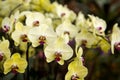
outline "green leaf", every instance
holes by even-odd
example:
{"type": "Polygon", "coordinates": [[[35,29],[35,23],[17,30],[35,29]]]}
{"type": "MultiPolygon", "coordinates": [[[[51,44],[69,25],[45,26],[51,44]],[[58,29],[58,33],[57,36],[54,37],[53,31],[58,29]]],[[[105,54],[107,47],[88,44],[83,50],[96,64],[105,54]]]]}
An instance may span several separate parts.
{"type": "Polygon", "coordinates": [[[17,74],[17,80],[24,80],[24,75],[22,74],[17,74]]]}
{"type": "Polygon", "coordinates": [[[16,75],[13,73],[9,73],[3,77],[3,80],[10,80],[16,75]]]}

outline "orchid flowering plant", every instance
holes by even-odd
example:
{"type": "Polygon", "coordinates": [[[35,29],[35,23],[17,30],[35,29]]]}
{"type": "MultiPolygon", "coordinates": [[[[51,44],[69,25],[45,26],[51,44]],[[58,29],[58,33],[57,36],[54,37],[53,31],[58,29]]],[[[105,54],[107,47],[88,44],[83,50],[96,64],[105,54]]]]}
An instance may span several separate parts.
{"type": "MultiPolygon", "coordinates": [[[[63,79],[66,80],[84,80],[88,73],[88,69],[85,67],[84,62],[84,56],[83,58],[85,48],[100,48],[103,53],[110,53],[114,54],[114,49],[120,50],[120,40],[119,38],[120,30],[117,23],[113,26],[113,30],[111,34],[111,35],[104,34],[107,27],[105,20],[91,14],[88,14],[87,17],[81,12],[77,14],[72,11],[73,10],[68,9],[66,5],[64,6],[56,2],[51,3],[49,0],[6,0],[4,1],[0,1],[0,9],[1,11],[0,16],[2,16],[0,22],[0,72],[2,76],[0,79],[7,80],[38,80],[38,79],[34,79],[34,77],[30,77],[30,73],[35,73],[30,70],[34,68],[34,72],[38,70],[39,69],[33,66],[38,65],[44,65],[48,70],[48,67],[51,67],[51,74],[54,73],[54,69],[56,65],[61,67],[62,66],[66,65],[67,66],[67,70],[65,74],[63,79]],[[1,7],[2,5],[6,5],[5,7],[1,7]],[[41,64],[43,60],[44,64],[41,64]],[[17,78],[13,78],[17,76],[19,77],[17,78]]],[[[55,75],[48,76],[44,79],[39,79],[41,80],[53,80],[57,79],[58,80],[55,75]]]]}

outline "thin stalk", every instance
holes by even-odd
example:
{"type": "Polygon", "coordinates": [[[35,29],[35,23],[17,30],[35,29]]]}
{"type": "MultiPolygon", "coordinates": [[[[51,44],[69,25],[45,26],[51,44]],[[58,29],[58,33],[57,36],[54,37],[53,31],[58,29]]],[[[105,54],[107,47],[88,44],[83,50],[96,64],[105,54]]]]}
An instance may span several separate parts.
{"type": "Polygon", "coordinates": [[[18,8],[24,4],[21,4],[23,3],[19,4],[14,8],[10,11],[9,16],[10,17],[13,12],[18,8]]]}
{"type": "Polygon", "coordinates": [[[25,79],[26,77],[26,80],[30,80],[29,75],[29,51],[30,43],[27,43],[27,47],[26,54],[26,59],[28,63],[26,75],[25,79]]]}

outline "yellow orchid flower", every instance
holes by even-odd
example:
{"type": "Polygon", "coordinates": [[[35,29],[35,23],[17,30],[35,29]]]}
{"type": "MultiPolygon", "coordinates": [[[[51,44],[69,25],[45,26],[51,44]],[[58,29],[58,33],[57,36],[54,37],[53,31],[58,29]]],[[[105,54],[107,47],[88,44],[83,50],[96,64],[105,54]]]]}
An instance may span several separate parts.
{"type": "Polygon", "coordinates": [[[65,6],[58,4],[60,3],[54,2],[53,5],[55,6],[54,10],[53,14],[54,12],[60,19],[61,17],[63,21],[67,19],[67,20],[74,21],[76,17],[76,15],[72,10],[68,9],[66,5],[65,6]]]}
{"type": "Polygon", "coordinates": [[[83,62],[79,59],[75,59],[75,60],[71,62],[68,66],[68,71],[65,76],[65,80],[84,80],[84,79],[88,73],[88,71],[86,67],[84,67],[81,63],[83,62]]]}
{"type": "Polygon", "coordinates": [[[76,26],[72,24],[69,20],[66,20],[56,28],[56,32],[58,36],[64,35],[67,34],[71,40],[72,39],[77,35],[78,30],[76,26]]]}
{"type": "Polygon", "coordinates": [[[65,75],[65,80],[84,80],[84,77],[87,75],[88,71],[86,67],[83,66],[83,59],[82,59],[83,49],[77,45],[76,45],[76,50],[75,49],[76,57],[74,58],[74,61],[73,61],[68,65],[68,71],[67,74],[65,75]],[[79,48],[79,49],[78,48],[79,48]],[[78,50],[77,50],[78,49],[78,50]]]}
{"type": "Polygon", "coordinates": [[[4,60],[2,59],[6,59],[10,58],[11,53],[9,47],[9,41],[4,39],[2,40],[4,41],[0,41],[0,61],[4,60]]]}
{"type": "Polygon", "coordinates": [[[11,36],[14,41],[15,45],[17,46],[22,42],[28,42],[29,40],[27,34],[28,36],[28,30],[29,32],[30,28],[31,27],[25,26],[20,22],[17,22],[15,26],[15,31],[11,33],[13,34],[11,36]]]}
{"type": "Polygon", "coordinates": [[[13,32],[14,28],[14,26],[19,20],[22,16],[21,16],[19,11],[16,11],[14,14],[9,17],[5,17],[2,21],[2,28],[4,32],[11,34],[13,32]]]}
{"type": "Polygon", "coordinates": [[[120,50],[120,36],[119,38],[120,34],[120,28],[119,28],[117,23],[115,24],[114,24],[111,36],[111,50],[113,55],[114,53],[114,48],[117,48],[115,49],[120,50]]]}
{"type": "Polygon", "coordinates": [[[73,55],[73,51],[71,47],[67,44],[65,43],[64,39],[58,37],[54,42],[55,43],[48,44],[44,50],[47,62],[50,62],[55,60],[57,62],[61,65],[65,64],[64,63],[64,60],[66,60],[70,59],[73,55]]]}
{"type": "Polygon", "coordinates": [[[27,66],[27,62],[23,57],[22,59],[19,53],[15,53],[10,57],[12,58],[10,58],[5,61],[3,67],[4,65],[4,74],[6,74],[11,71],[17,73],[15,72],[24,73],[27,66]]]}
{"type": "Polygon", "coordinates": [[[42,24],[48,24],[50,27],[52,24],[52,20],[50,18],[46,18],[44,14],[43,16],[43,13],[39,12],[32,12],[28,11],[24,11],[19,15],[24,16],[26,16],[25,24],[30,27],[37,27],[41,25],[42,24]]]}
{"type": "Polygon", "coordinates": [[[97,33],[99,35],[103,35],[104,36],[105,35],[104,32],[105,31],[107,26],[106,22],[102,19],[98,17],[92,15],[88,15],[94,28],[93,32],[94,32],[95,35],[97,33]]]}
{"type": "Polygon", "coordinates": [[[86,30],[82,30],[81,32],[77,34],[75,38],[76,44],[80,46],[84,46],[88,48],[95,47],[97,46],[95,45],[99,42],[99,38],[96,37],[91,33],[86,30]]]}
{"type": "Polygon", "coordinates": [[[2,21],[2,27],[3,31],[7,33],[11,33],[13,30],[13,19],[8,17],[5,17],[2,21]]]}
{"type": "Polygon", "coordinates": [[[38,12],[33,12],[29,13],[26,13],[25,17],[26,15],[26,22],[25,22],[27,26],[36,27],[40,26],[40,24],[45,23],[45,17],[42,13],[38,12]]]}
{"type": "Polygon", "coordinates": [[[38,45],[51,43],[55,40],[53,39],[56,39],[57,35],[56,37],[56,34],[51,26],[49,26],[46,24],[42,24],[38,27],[35,27],[31,29],[30,30],[28,34],[28,37],[31,42],[32,42],[32,46],[35,47],[40,46],[38,45]]]}

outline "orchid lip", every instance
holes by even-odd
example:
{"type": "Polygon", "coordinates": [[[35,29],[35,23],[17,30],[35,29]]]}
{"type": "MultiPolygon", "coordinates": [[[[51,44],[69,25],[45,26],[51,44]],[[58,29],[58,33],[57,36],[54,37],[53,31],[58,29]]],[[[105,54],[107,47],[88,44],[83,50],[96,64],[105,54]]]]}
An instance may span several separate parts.
{"type": "Polygon", "coordinates": [[[42,46],[45,42],[46,40],[46,37],[44,36],[40,36],[39,38],[39,42],[42,46]]]}
{"type": "Polygon", "coordinates": [[[87,40],[82,40],[82,45],[85,46],[86,46],[87,42],[87,40]]]}
{"type": "Polygon", "coordinates": [[[24,42],[25,42],[29,41],[26,39],[21,40],[24,42]]]}
{"type": "Polygon", "coordinates": [[[5,25],[3,30],[4,32],[8,32],[10,29],[10,27],[6,25],[5,25]]]}
{"type": "Polygon", "coordinates": [[[28,35],[25,34],[21,35],[21,38],[23,42],[27,42],[28,41],[27,36],[28,35]]]}
{"type": "Polygon", "coordinates": [[[58,61],[56,62],[60,61],[62,56],[60,52],[55,52],[55,61],[58,61]]]}
{"type": "Polygon", "coordinates": [[[101,25],[99,28],[98,26],[98,30],[102,30],[102,29],[101,25]]]}
{"type": "Polygon", "coordinates": [[[64,34],[66,34],[70,35],[71,34],[67,31],[65,31],[64,34]]]}
{"type": "Polygon", "coordinates": [[[44,45],[46,43],[42,41],[38,42],[41,44],[39,45],[44,45]]]}
{"type": "Polygon", "coordinates": [[[62,17],[66,15],[65,13],[62,13],[61,16],[62,17]]]}
{"type": "Polygon", "coordinates": [[[3,60],[3,56],[0,52],[0,61],[2,61],[3,60]]]}
{"type": "Polygon", "coordinates": [[[40,22],[38,21],[34,21],[33,24],[33,26],[39,26],[40,22]]]}
{"type": "Polygon", "coordinates": [[[15,65],[12,65],[12,72],[16,74],[18,72],[15,70],[19,68],[15,65]]]}
{"type": "Polygon", "coordinates": [[[73,75],[72,74],[71,80],[76,80],[80,78],[78,77],[77,74],[73,75]]]}
{"type": "Polygon", "coordinates": [[[116,43],[115,44],[115,48],[118,50],[120,50],[120,42],[116,43]]]}

